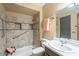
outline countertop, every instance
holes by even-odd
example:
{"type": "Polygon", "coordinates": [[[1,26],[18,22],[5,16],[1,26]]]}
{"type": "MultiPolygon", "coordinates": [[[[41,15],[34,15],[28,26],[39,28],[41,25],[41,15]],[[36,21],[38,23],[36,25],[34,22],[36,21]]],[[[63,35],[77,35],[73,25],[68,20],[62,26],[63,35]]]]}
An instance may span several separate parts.
{"type": "Polygon", "coordinates": [[[55,49],[48,44],[50,42],[43,42],[42,44],[46,47],[50,49],[52,51],[56,52],[58,55],[63,56],[79,56],[79,48],[77,49],[76,47],[74,52],[63,52],[55,49]]]}

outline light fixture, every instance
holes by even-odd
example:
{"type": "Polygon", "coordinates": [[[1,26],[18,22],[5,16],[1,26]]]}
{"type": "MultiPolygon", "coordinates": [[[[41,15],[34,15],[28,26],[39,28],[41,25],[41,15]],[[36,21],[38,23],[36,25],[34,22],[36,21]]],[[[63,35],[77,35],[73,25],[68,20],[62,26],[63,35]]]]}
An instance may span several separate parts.
{"type": "Polygon", "coordinates": [[[70,3],[72,4],[68,4],[67,7],[70,8],[77,6],[79,6],[79,3],[70,3]]]}
{"type": "Polygon", "coordinates": [[[68,5],[68,8],[71,8],[75,6],[75,3],[72,3],[68,5]]]}
{"type": "Polygon", "coordinates": [[[75,5],[79,5],[79,3],[75,3],[75,5]]]}

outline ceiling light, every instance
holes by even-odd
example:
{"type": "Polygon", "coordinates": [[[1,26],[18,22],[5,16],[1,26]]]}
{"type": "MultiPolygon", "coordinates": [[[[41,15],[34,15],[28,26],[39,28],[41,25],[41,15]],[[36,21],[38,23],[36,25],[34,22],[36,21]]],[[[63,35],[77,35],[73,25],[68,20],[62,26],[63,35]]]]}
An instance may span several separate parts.
{"type": "Polygon", "coordinates": [[[79,3],[75,3],[75,5],[79,5],[79,3]]]}
{"type": "Polygon", "coordinates": [[[73,3],[71,4],[70,5],[69,3],[68,8],[71,8],[75,6],[75,4],[73,3]]]}

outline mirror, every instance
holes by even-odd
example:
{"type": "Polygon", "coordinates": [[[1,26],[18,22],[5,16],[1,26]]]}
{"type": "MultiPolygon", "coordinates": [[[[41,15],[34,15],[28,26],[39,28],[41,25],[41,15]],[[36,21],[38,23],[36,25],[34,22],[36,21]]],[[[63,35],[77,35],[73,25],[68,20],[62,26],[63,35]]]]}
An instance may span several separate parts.
{"type": "Polygon", "coordinates": [[[70,39],[79,40],[79,4],[73,4],[75,3],[71,4],[70,6],[70,4],[64,8],[60,10],[57,11],[56,18],[56,36],[60,38],[66,38],[70,39]]]}

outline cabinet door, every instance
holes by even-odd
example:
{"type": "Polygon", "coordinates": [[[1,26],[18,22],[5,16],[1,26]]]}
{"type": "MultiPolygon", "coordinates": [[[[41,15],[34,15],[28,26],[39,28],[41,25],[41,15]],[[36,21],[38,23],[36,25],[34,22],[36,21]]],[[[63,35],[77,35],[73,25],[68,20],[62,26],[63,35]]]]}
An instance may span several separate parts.
{"type": "Polygon", "coordinates": [[[45,47],[45,54],[48,56],[60,56],[58,54],[53,51],[52,52],[49,48],[45,47]]]}

